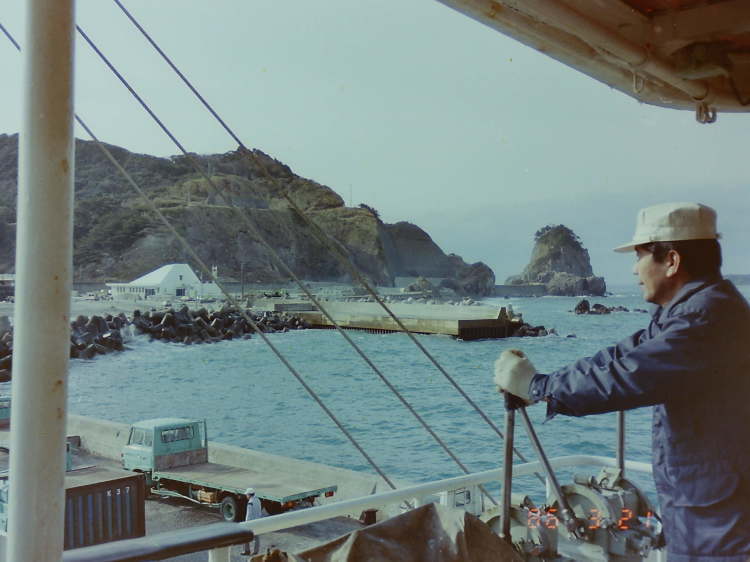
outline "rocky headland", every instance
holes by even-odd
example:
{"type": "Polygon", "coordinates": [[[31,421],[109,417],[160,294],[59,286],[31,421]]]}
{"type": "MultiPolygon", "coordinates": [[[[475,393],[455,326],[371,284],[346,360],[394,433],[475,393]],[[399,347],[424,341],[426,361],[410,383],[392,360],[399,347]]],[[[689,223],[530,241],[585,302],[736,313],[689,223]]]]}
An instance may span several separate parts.
{"type": "Polygon", "coordinates": [[[594,296],[603,296],[606,291],[606,284],[603,278],[594,275],[588,251],[584,248],[578,236],[564,225],[547,225],[535,233],[535,243],[529,263],[520,275],[512,276],[505,281],[509,285],[544,285],[546,293],[550,295],[573,296],[583,295],[594,296]]]}
{"type": "MultiPolygon", "coordinates": [[[[304,213],[335,239],[335,243],[373,284],[392,287],[397,277],[441,278],[460,295],[484,296],[492,294],[495,282],[493,270],[481,262],[469,264],[457,255],[444,253],[424,230],[409,222],[383,223],[376,210],[364,204],[357,207],[346,207],[342,198],[330,188],[294,174],[288,166],[259,150],[194,156],[231,204],[227,204],[194,169],[186,156],[164,158],[132,153],[118,146],[106,146],[207,264],[217,266],[222,279],[255,283],[285,283],[289,277],[280,269],[267,248],[249,232],[238,212],[245,212],[297,277],[312,281],[351,281],[348,270],[334,257],[286,200],[287,194],[304,213]]],[[[167,263],[188,263],[197,271],[196,264],[151,212],[93,142],[77,140],[76,145],[74,281],[129,281],[167,263]]],[[[18,135],[0,134],[0,272],[14,271],[18,135]]]]}

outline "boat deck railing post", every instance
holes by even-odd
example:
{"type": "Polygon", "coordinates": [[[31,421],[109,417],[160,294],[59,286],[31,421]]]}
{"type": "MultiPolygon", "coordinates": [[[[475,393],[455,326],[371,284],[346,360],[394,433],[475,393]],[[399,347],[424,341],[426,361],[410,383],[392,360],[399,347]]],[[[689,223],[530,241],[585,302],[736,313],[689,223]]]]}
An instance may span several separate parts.
{"type": "Polygon", "coordinates": [[[63,551],[64,531],[66,412],[72,270],[74,147],[73,100],[74,0],[29,0],[26,4],[26,43],[23,49],[22,123],[19,138],[19,158],[13,368],[10,456],[9,524],[6,556],[9,561],[60,560],[63,551]]]}

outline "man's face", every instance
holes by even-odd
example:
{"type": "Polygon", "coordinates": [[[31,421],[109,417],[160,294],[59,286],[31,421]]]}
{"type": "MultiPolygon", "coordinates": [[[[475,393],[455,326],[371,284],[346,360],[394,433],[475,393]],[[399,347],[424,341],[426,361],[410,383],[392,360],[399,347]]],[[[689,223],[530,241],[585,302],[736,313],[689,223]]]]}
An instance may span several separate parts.
{"type": "Polygon", "coordinates": [[[670,270],[670,262],[669,258],[660,263],[655,260],[652,253],[642,248],[636,248],[636,252],[637,260],[634,268],[634,272],[639,278],[639,284],[642,289],[644,300],[660,305],[666,305],[674,295],[675,289],[670,270]]]}

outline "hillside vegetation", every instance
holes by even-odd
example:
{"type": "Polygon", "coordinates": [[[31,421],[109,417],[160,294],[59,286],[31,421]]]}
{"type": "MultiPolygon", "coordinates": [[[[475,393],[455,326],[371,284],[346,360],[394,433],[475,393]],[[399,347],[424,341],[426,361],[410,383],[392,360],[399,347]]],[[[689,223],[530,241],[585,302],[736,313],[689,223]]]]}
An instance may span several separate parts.
{"type": "MultiPolygon", "coordinates": [[[[287,282],[288,276],[278,265],[267,248],[250,231],[240,215],[244,212],[292,271],[300,278],[319,281],[350,281],[348,271],[315,236],[303,219],[290,207],[283,195],[287,194],[303,212],[329,233],[352,262],[374,283],[391,286],[396,276],[445,277],[461,291],[471,294],[489,294],[494,286],[494,274],[484,263],[467,264],[458,256],[445,254],[420,227],[409,223],[388,224],[381,221],[376,211],[365,204],[355,208],[346,207],[341,197],[328,187],[295,175],[287,166],[259,150],[195,156],[223,196],[218,196],[185,156],[164,158],[132,153],[120,147],[106,145],[207,265],[217,265],[222,278],[239,280],[241,268],[249,282],[287,282]]],[[[75,281],[128,281],[172,261],[196,264],[92,141],[76,141],[74,263],[75,281]]],[[[18,135],[0,135],[0,271],[14,271],[18,135]]]]}

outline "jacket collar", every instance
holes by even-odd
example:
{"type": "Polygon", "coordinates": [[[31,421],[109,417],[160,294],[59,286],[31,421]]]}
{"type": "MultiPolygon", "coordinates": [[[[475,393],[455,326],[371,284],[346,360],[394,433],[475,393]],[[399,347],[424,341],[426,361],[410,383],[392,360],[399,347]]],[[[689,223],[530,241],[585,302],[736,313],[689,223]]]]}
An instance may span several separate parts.
{"type": "Polygon", "coordinates": [[[680,303],[686,300],[693,295],[709,285],[713,285],[723,280],[721,276],[711,276],[709,277],[703,277],[692,280],[683,285],[668,304],[663,307],[657,305],[652,314],[654,318],[660,318],[663,313],[667,313],[680,303]]]}

